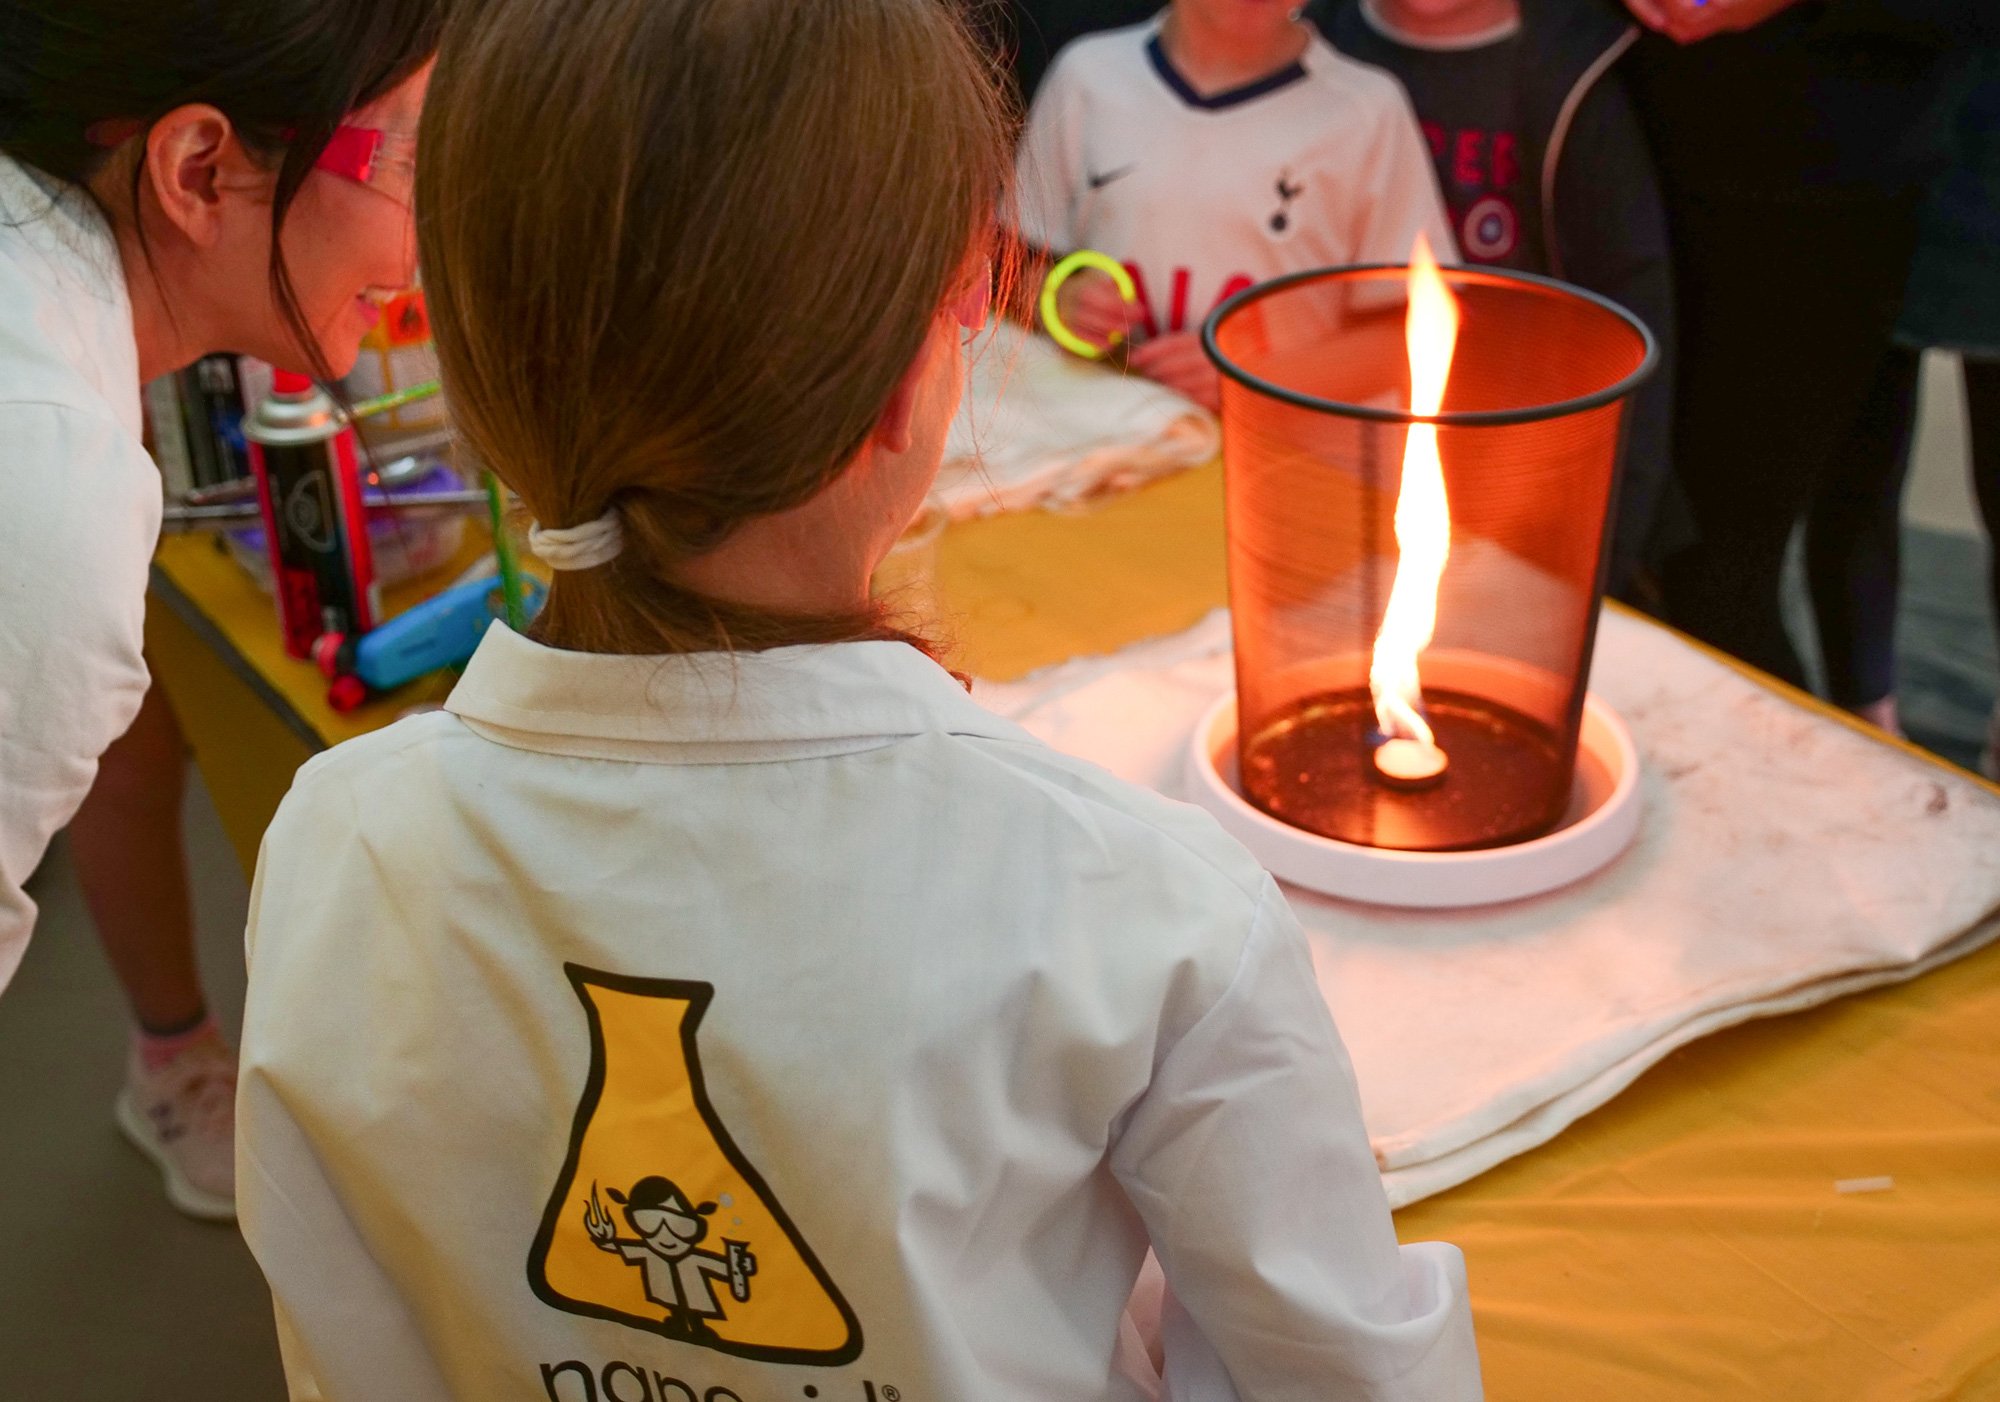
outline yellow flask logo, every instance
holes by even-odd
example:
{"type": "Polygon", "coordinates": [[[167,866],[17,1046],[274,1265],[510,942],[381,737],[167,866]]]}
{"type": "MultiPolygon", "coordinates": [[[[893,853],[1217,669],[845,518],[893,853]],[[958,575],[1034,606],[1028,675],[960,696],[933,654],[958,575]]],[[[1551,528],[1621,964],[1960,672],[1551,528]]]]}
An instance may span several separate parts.
{"type": "Polygon", "coordinates": [[[772,1362],[840,1366],[860,1356],[863,1341],[858,1319],[762,1177],[736,1146],[710,1103],[703,1081],[696,1036],[715,989],[709,983],[632,978],[570,966],[564,966],[588,1018],[592,1061],[574,1120],[569,1149],[530,1253],[527,1276],[536,1295],[554,1308],[619,1323],[731,1355],[772,1362]]]}

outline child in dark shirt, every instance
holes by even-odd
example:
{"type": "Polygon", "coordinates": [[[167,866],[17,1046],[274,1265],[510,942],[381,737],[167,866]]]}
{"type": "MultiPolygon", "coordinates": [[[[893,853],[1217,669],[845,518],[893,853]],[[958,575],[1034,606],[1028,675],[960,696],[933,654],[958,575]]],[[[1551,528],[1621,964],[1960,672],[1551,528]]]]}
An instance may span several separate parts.
{"type": "Polygon", "coordinates": [[[1389,71],[1405,85],[1427,141],[1464,262],[1558,277],[1610,298],[1640,316],[1660,341],[1662,365],[1634,402],[1612,550],[1610,589],[1617,596],[1645,598],[1647,569],[1685,541],[1688,520],[1670,471],[1674,320],[1665,214],[1648,149],[1614,68],[1638,34],[1614,9],[1584,0],[1313,0],[1306,13],[1344,54],[1389,71]]]}

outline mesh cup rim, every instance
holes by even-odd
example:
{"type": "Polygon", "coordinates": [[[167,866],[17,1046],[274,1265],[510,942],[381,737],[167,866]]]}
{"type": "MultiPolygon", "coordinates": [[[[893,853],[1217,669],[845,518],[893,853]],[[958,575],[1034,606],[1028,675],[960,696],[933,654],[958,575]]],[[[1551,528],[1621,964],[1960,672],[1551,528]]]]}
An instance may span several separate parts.
{"type": "Polygon", "coordinates": [[[1351,274],[1390,271],[1407,272],[1408,264],[1380,262],[1322,267],[1281,275],[1240,291],[1217,306],[1202,323],[1201,346],[1221,374],[1254,391],[1287,404],[1329,414],[1373,422],[1404,425],[1427,423],[1445,427],[1494,427],[1546,421],[1597,409],[1629,395],[1658,369],[1658,340],[1642,320],[1607,297],[1558,279],[1535,274],[1443,263],[1440,271],[1495,283],[1515,283],[1553,292],[1590,304],[1623,322],[1640,337],[1643,354],[1637,367],[1609,386],[1575,398],[1513,409],[1449,411],[1430,416],[1322,398],[1276,384],[1236,364],[1219,347],[1215,333],[1227,318],[1252,303],[1307,281],[1347,278],[1351,274]]]}

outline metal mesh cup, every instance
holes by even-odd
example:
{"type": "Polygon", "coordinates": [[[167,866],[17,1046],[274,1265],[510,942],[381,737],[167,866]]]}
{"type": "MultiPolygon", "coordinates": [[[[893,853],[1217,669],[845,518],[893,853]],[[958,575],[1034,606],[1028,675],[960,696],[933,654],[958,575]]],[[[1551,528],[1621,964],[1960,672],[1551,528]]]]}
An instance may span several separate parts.
{"type": "Polygon", "coordinates": [[[1411,400],[1404,327],[1407,268],[1381,265],[1305,272],[1256,286],[1222,303],[1203,326],[1204,347],[1220,369],[1241,781],[1246,798],[1276,818],[1327,837],[1381,848],[1440,851],[1502,846],[1548,832],[1566,811],[1602,587],[1628,398],[1655,366],[1654,340],[1638,320],[1605,299],[1547,279],[1462,269],[1443,270],[1463,315],[1442,410],[1435,418],[1451,517],[1451,552],[1439,589],[1436,634],[1420,660],[1427,718],[1451,763],[1442,781],[1414,792],[1384,783],[1374,769],[1375,719],[1367,683],[1370,657],[1399,559],[1393,528],[1411,400]]]}

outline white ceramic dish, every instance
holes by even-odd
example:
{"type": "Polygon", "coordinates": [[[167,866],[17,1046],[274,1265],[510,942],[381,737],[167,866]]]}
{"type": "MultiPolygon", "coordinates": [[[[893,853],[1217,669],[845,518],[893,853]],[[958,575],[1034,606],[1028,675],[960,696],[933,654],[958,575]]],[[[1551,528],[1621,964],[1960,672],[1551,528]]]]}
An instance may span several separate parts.
{"type": "Polygon", "coordinates": [[[1250,804],[1239,792],[1235,695],[1225,692],[1205,713],[1191,735],[1187,759],[1189,792],[1277,878],[1347,900],[1403,907],[1444,908],[1482,905],[1520,899],[1565,886],[1601,869],[1624,852],[1637,832],[1641,813],[1638,754],[1626,727],[1615,711],[1592,695],[1586,698],[1571,804],[1556,830],[1510,847],[1439,853],[1385,850],[1329,839],[1285,824],[1250,804]]]}

